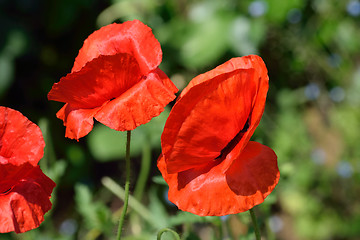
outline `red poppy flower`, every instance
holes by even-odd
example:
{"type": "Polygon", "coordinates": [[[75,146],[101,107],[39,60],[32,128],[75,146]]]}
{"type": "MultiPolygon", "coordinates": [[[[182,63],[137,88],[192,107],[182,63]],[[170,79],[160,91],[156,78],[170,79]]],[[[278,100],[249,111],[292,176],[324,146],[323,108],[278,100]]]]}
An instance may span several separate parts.
{"type": "Polygon", "coordinates": [[[154,36],[150,28],[139,21],[135,20],[119,24],[113,24],[103,27],[89,36],[85,41],[74,63],[71,73],[64,77],[59,82],[54,84],[48,95],[48,99],[66,103],[62,109],[57,113],[57,117],[63,120],[66,130],[66,137],[78,139],[86,135],[93,129],[93,118],[113,129],[120,131],[131,130],[142,124],[146,123],[161,113],[166,105],[175,98],[174,94],[178,90],[168,77],[158,67],[162,59],[162,52],[159,43],[154,36]]]}
{"type": "Polygon", "coordinates": [[[44,141],[39,127],[30,121],[19,112],[6,107],[0,107],[0,232],[3,233],[13,231],[19,233],[27,231],[38,227],[44,219],[44,214],[51,209],[50,197],[53,189],[55,187],[55,183],[45,175],[37,164],[43,155],[44,141]]]}
{"type": "Polygon", "coordinates": [[[234,214],[248,210],[264,201],[265,197],[269,195],[278,182],[280,176],[277,164],[277,155],[268,147],[256,142],[249,141],[263,114],[268,87],[268,79],[266,66],[260,57],[252,55],[240,58],[235,58],[206,73],[200,75],[193,79],[183,91],[171,111],[165,126],[161,139],[162,153],[158,161],[158,167],[169,186],[168,196],[170,201],[177,205],[179,209],[203,216],[234,214]]]}

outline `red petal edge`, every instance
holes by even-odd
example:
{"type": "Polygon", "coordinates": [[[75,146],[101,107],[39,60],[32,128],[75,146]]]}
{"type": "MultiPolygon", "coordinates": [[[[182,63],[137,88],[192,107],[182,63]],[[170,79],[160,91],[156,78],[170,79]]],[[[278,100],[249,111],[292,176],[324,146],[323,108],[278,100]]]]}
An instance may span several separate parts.
{"type": "Polygon", "coordinates": [[[157,68],[156,70],[150,73],[141,81],[136,84],[119,97],[105,104],[95,115],[96,120],[113,129],[120,131],[126,131],[134,129],[140,125],[149,122],[154,117],[158,116],[163,111],[165,106],[176,97],[175,94],[178,90],[164,72],[157,68]]]}
{"type": "Polygon", "coordinates": [[[235,214],[246,211],[263,202],[265,198],[269,195],[278,183],[280,176],[277,164],[277,158],[272,149],[259,143],[250,141],[241,153],[239,157],[235,159],[230,167],[224,175],[223,170],[223,162],[215,161],[205,166],[188,170],[173,174],[168,174],[166,163],[162,154],[158,160],[158,167],[169,186],[169,191],[168,196],[170,201],[177,205],[179,209],[193,213],[202,216],[220,216],[230,214],[235,214]]]}
{"type": "Polygon", "coordinates": [[[252,102],[257,90],[255,86],[254,72],[251,68],[244,70],[237,70],[217,76],[210,81],[205,82],[195,86],[175,104],[166,123],[162,136],[162,148],[167,164],[169,173],[173,173],[186,170],[192,168],[211,162],[220,155],[222,150],[243,128],[252,109],[252,102]]]}
{"type": "Polygon", "coordinates": [[[184,88],[179,97],[180,98],[186,94],[191,88],[201,83],[209,81],[217,76],[227,73],[231,72],[238,69],[249,69],[254,68],[259,72],[259,76],[263,76],[267,75],[267,70],[265,64],[262,59],[262,58],[256,55],[248,55],[248,56],[233,58],[226,62],[207,72],[199,75],[190,81],[188,85],[184,88]]]}
{"type": "Polygon", "coordinates": [[[134,130],[137,126],[149,122],[152,118],[157,116],[163,111],[165,106],[176,97],[175,94],[178,90],[164,72],[157,68],[156,70],[150,73],[141,81],[136,84],[118,97],[111,101],[107,101],[101,106],[91,109],[82,109],[72,108],[69,104],[65,104],[57,113],[57,117],[64,121],[64,126],[66,126],[66,132],[65,136],[72,139],[78,139],[86,135],[92,130],[94,122],[94,117],[100,122],[115,130],[121,131],[134,130]]]}
{"type": "MultiPolygon", "coordinates": [[[[17,167],[18,168],[23,168],[20,172],[26,172],[21,180],[8,192],[0,193],[0,232],[3,233],[14,231],[17,233],[22,233],[38,227],[44,219],[44,214],[51,209],[52,203],[51,205],[50,199],[52,191],[56,184],[42,172],[39,166],[34,167],[29,164],[25,164],[17,167]]],[[[10,167],[5,165],[4,165],[0,165],[1,169],[10,167]]]]}
{"type": "Polygon", "coordinates": [[[80,138],[85,136],[92,130],[94,122],[93,118],[99,109],[100,108],[88,109],[72,109],[69,104],[66,104],[58,111],[56,116],[63,121],[66,128],[65,137],[78,140],[80,138]]]}
{"type": "Polygon", "coordinates": [[[207,163],[220,155],[220,152],[226,145],[243,127],[248,118],[250,119],[248,131],[245,132],[240,142],[231,153],[232,157],[225,160],[224,173],[232,163],[232,159],[238,155],[249,140],[259,123],[264,110],[267,91],[268,89],[268,79],[266,67],[264,63],[260,57],[252,55],[241,58],[234,58],[208,72],[195,77],[183,91],[171,111],[165,126],[161,139],[163,153],[166,161],[169,173],[174,173],[202,165],[207,163]],[[186,161],[183,161],[177,156],[187,154],[186,161]],[[239,89],[233,92],[231,86],[235,86],[239,89]],[[229,103],[237,101],[238,105],[229,103]]]}
{"type": "Polygon", "coordinates": [[[15,165],[19,165],[28,162],[35,166],[37,165],[38,161],[42,158],[44,151],[45,144],[43,138],[40,128],[29,120],[23,115],[19,112],[15,110],[8,108],[0,106],[0,140],[1,144],[0,155],[0,164],[4,164],[9,163],[15,165]]]}
{"type": "Polygon", "coordinates": [[[162,53],[160,44],[153,34],[151,28],[147,26],[138,20],[131,21],[128,21],[121,24],[111,24],[103,27],[91,34],[84,42],[84,44],[75,60],[73,68],[71,72],[78,72],[85,64],[102,55],[114,55],[118,53],[128,53],[134,56],[138,61],[142,74],[146,74],[157,67],[158,67],[162,59],[162,53]]]}
{"type": "Polygon", "coordinates": [[[142,76],[139,70],[138,64],[133,56],[121,53],[113,56],[102,56],[90,62],[78,72],[68,74],[66,77],[61,78],[60,82],[54,84],[48,95],[48,99],[70,104],[72,108],[79,108],[88,109],[98,107],[102,105],[106,102],[119,96],[140,81],[142,76]]]}

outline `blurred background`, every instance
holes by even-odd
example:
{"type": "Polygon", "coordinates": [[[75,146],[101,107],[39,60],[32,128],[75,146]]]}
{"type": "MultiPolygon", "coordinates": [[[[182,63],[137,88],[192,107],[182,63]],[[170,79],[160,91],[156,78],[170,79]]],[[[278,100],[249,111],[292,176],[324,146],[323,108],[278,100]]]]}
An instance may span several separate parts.
{"type": "MultiPolygon", "coordinates": [[[[277,153],[281,178],[279,184],[264,202],[255,208],[261,228],[263,239],[300,240],[304,239],[325,240],[360,239],[360,110],[360,0],[187,0],[47,0],[0,0],[0,105],[18,110],[41,127],[46,143],[45,154],[39,165],[58,184],[52,199],[54,205],[41,227],[23,234],[0,234],[0,239],[50,239],[61,240],[84,239],[114,239],[122,204],[124,177],[125,135],[97,123],[91,133],[78,142],[64,138],[65,128],[55,115],[62,103],[47,101],[47,94],[53,84],[70,72],[75,58],[85,39],[95,30],[110,23],[138,19],[151,27],[163,50],[163,61],[160,67],[181,90],[195,76],[211,69],[233,57],[256,54],[263,58],[269,70],[270,87],[264,116],[252,139],[269,146],[277,153]]],[[[149,123],[138,128],[133,133],[131,150],[132,164],[132,177],[130,209],[125,228],[126,239],[156,239],[157,232],[164,227],[170,227],[180,233],[184,239],[255,239],[248,212],[230,216],[202,218],[180,211],[167,200],[167,187],[156,167],[156,160],[160,152],[160,136],[171,105],[167,110],[149,123]]],[[[171,234],[165,233],[162,239],[173,239],[171,234]]]]}

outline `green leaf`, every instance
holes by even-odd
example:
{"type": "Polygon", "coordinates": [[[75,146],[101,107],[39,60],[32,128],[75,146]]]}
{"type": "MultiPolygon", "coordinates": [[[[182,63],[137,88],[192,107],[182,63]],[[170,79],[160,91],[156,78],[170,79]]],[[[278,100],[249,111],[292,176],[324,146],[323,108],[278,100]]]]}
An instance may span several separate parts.
{"type": "Polygon", "coordinates": [[[13,59],[8,56],[4,54],[0,54],[0,96],[2,96],[7,90],[10,86],[13,80],[14,70],[14,66],[13,59]]]}
{"type": "MultiPolygon", "coordinates": [[[[95,158],[97,160],[101,162],[113,161],[125,158],[126,138],[126,132],[116,131],[106,126],[101,124],[97,124],[88,136],[87,141],[90,151],[95,158]]],[[[133,157],[138,156],[141,152],[141,148],[142,144],[145,140],[145,136],[143,132],[134,130],[131,135],[130,155],[133,157]]]]}
{"type": "Polygon", "coordinates": [[[59,181],[64,174],[67,166],[67,162],[64,160],[57,160],[56,162],[52,163],[51,167],[50,167],[46,173],[54,182],[59,182],[59,181]]]}
{"type": "Polygon", "coordinates": [[[96,229],[102,232],[107,233],[111,233],[112,229],[111,219],[111,213],[109,209],[101,202],[93,202],[92,195],[89,189],[86,185],[80,184],[75,184],[75,199],[78,211],[82,217],[87,228],[92,230],[96,229]]]}
{"type": "Polygon", "coordinates": [[[150,203],[148,207],[153,217],[153,221],[156,221],[158,225],[158,226],[162,226],[160,228],[168,227],[168,215],[165,208],[163,204],[157,195],[157,192],[155,188],[151,188],[149,192],[149,197],[150,203]]]}
{"type": "Polygon", "coordinates": [[[183,64],[189,68],[199,68],[207,66],[216,61],[225,53],[228,47],[228,41],[230,28],[233,17],[230,15],[219,14],[203,22],[199,23],[194,23],[191,25],[189,25],[191,31],[181,48],[180,56],[183,64]]]}
{"type": "Polygon", "coordinates": [[[304,4],[304,1],[300,0],[290,0],[286,1],[280,0],[268,0],[268,13],[266,14],[268,19],[273,22],[279,23],[283,22],[287,20],[287,16],[290,10],[296,8],[302,8],[304,4]]]}
{"type": "Polygon", "coordinates": [[[162,185],[168,186],[166,182],[162,176],[160,175],[152,177],[152,181],[157,184],[162,185]]]}
{"type": "Polygon", "coordinates": [[[266,29],[265,24],[261,21],[250,20],[244,17],[237,17],[231,24],[231,28],[229,40],[230,45],[234,52],[238,55],[242,55],[257,54],[258,52],[258,47],[265,37],[266,29]]]}
{"type": "Polygon", "coordinates": [[[207,216],[205,217],[200,216],[187,212],[185,212],[179,211],[175,216],[171,216],[169,219],[169,226],[175,226],[180,225],[186,223],[212,223],[218,221],[218,217],[207,216]]]}
{"type": "Polygon", "coordinates": [[[159,149],[160,149],[160,145],[161,135],[163,131],[165,124],[170,112],[170,109],[167,107],[165,107],[164,111],[158,116],[152,119],[149,123],[139,126],[138,129],[142,131],[146,134],[146,140],[150,143],[152,148],[159,149]]]}

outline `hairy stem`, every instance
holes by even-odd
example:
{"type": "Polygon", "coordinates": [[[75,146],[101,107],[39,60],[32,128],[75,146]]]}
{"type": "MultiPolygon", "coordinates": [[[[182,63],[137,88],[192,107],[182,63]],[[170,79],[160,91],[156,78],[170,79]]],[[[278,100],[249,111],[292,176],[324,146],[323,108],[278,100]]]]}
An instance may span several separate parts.
{"type": "Polygon", "coordinates": [[[128,205],[129,194],[130,180],[130,147],[131,135],[131,131],[127,131],[126,153],[125,157],[126,171],[125,193],[125,197],[124,202],[123,209],[119,222],[118,231],[117,240],[120,240],[121,238],[122,229],[123,227],[126,214],[128,205]]]}
{"type": "Polygon", "coordinates": [[[259,228],[255,214],[254,210],[253,209],[253,208],[249,210],[253,224],[256,238],[256,240],[261,240],[261,236],[259,228]]]}

